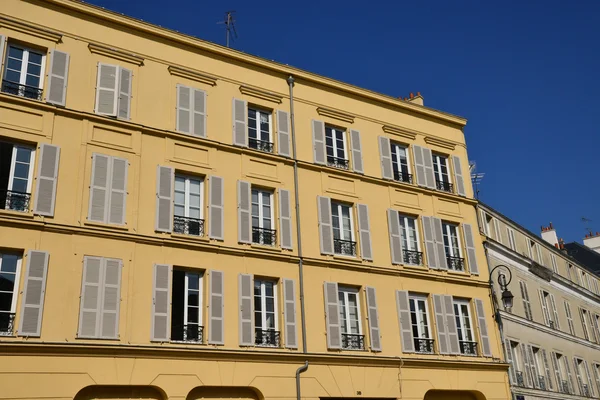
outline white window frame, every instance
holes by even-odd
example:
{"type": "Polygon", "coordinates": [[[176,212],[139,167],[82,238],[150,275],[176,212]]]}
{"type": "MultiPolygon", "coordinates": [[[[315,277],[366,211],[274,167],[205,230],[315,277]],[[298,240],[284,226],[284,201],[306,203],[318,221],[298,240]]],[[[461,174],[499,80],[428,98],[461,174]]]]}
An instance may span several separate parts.
{"type": "Polygon", "coordinates": [[[404,250],[421,252],[420,243],[420,236],[418,225],[418,218],[403,214],[399,214],[399,227],[401,235],[402,243],[404,250]],[[410,237],[408,229],[408,223],[410,219],[414,222],[415,236],[415,243],[411,243],[409,240],[410,237]],[[404,238],[406,239],[407,248],[404,248],[404,238]]]}
{"type": "MultiPolygon", "coordinates": [[[[446,256],[463,258],[462,248],[462,244],[460,236],[460,231],[459,226],[460,225],[445,221],[442,221],[442,225],[443,235],[447,235],[449,244],[448,248],[451,254],[446,254],[446,256]],[[455,229],[456,236],[457,242],[458,255],[454,254],[456,249],[452,248],[451,233],[451,227],[455,229]]],[[[446,250],[446,245],[445,248],[446,250]]]]}
{"type": "MultiPolygon", "coordinates": [[[[189,282],[191,278],[195,278],[195,276],[198,276],[198,295],[199,299],[198,310],[198,319],[197,326],[204,326],[203,321],[203,310],[202,306],[203,302],[203,285],[202,287],[203,279],[203,273],[197,272],[185,271],[184,302],[184,326],[189,326],[188,317],[189,319],[188,300],[188,296],[190,291],[189,286],[189,282]]],[[[186,331],[184,328],[184,341],[185,339],[186,331]]]]}
{"type": "Polygon", "coordinates": [[[332,218],[332,229],[335,233],[335,227],[333,222],[334,208],[337,210],[338,220],[340,236],[339,240],[351,241],[353,242],[355,241],[354,226],[354,217],[353,212],[354,208],[353,205],[348,204],[331,200],[332,218]],[[350,238],[344,237],[344,230],[342,220],[343,208],[348,208],[348,213],[350,221],[350,238]]]}
{"type": "Polygon", "coordinates": [[[451,172],[449,162],[449,157],[438,153],[432,153],[432,159],[434,174],[435,179],[441,182],[448,183],[452,184],[451,172]],[[441,164],[443,158],[447,173],[446,174],[447,180],[444,180],[444,175],[442,171],[441,164]],[[437,165],[437,171],[435,170],[437,165]]]}
{"type": "MultiPolygon", "coordinates": [[[[260,287],[261,311],[260,309],[261,317],[261,324],[260,329],[264,331],[268,330],[279,331],[278,324],[279,326],[278,315],[278,285],[276,280],[256,278],[254,280],[253,292],[256,284],[256,282],[260,282],[261,289],[260,287]],[[274,324],[274,328],[267,328],[267,322],[266,299],[267,299],[266,292],[266,283],[268,282],[273,284],[273,293],[274,309],[273,314],[274,324]]],[[[256,323],[255,316],[256,313],[252,316],[255,321],[255,326],[258,327],[256,323]]],[[[253,293],[253,302],[257,296],[253,293]]]]}
{"type": "Polygon", "coordinates": [[[471,307],[470,300],[464,299],[453,299],[454,306],[458,305],[458,314],[460,325],[460,331],[458,332],[459,340],[460,341],[476,342],[475,337],[474,327],[472,322],[471,313],[471,307]],[[468,319],[469,327],[469,331],[471,335],[470,341],[463,336],[467,331],[465,323],[468,319]],[[466,317],[464,312],[463,307],[466,307],[466,317]]]}
{"type": "Polygon", "coordinates": [[[509,339],[509,344],[510,348],[509,351],[511,352],[513,363],[513,368],[517,371],[523,373],[525,367],[522,360],[521,359],[519,348],[521,345],[519,342],[515,341],[509,339]]]}
{"type": "MultiPolygon", "coordinates": [[[[177,178],[184,178],[184,213],[183,217],[190,218],[190,204],[191,184],[190,180],[200,181],[200,185],[199,192],[200,202],[199,219],[204,219],[204,179],[200,177],[185,174],[175,173],[175,181],[177,181],[177,178]]],[[[174,185],[173,190],[174,194],[176,192],[175,187],[177,185],[174,185]]],[[[175,205],[179,205],[175,203],[175,195],[173,200],[175,205]]],[[[173,212],[175,216],[175,209],[173,212]]]]}
{"type": "MultiPolygon", "coordinates": [[[[417,325],[418,337],[415,337],[415,339],[432,339],[432,332],[429,315],[428,297],[425,295],[414,294],[410,293],[409,296],[409,311],[414,302],[415,313],[417,320],[417,325]],[[419,308],[417,306],[419,302],[424,303],[425,315],[425,319],[420,312],[418,312],[419,308]],[[428,332],[428,336],[423,336],[423,324],[425,324],[428,332]]],[[[411,316],[411,332],[413,327],[412,320],[412,316],[413,312],[410,310],[411,316]]],[[[413,333],[414,336],[414,330],[413,333]]]]}
{"type": "Polygon", "coordinates": [[[268,229],[275,230],[274,209],[274,196],[272,191],[258,187],[252,186],[251,189],[251,221],[252,227],[263,229],[268,229]],[[266,194],[270,197],[269,203],[270,213],[269,217],[271,222],[271,228],[264,228],[265,217],[263,209],[264,205],[263,200],[263,195],[266,194]],[[258,216],[253,215],[252,205],[254,204],[252,201],[252,192],[257,190],[258,194],[258,216]],[[254,226],[253,223],[255,217],[258,217],[259,226],[254,226]]]}
{"type": "Polygon", "coordinates": [[[343,295],[343,300],[344,304],[339,304],[339,307],[344,309],[345,312],[343,317],[346,322],[345,326],[351,330],[351,324],[350,313],[348,305],[349,303],[349,296],[354,295],[356,299],[357,311],[357,319],[358,331],[357,333],[353,332],[343,331],[343,325],[344,327],[343,321],[340,321],[340,329],[342,334],[357,335],[363,335],[362,326],[361,306],[360,299],[360,290],[357,288],[342,286],[338,286],[338,303],[340,293],[344,294],[343,295]]]}
{"type": "MultiPolygon", "coordinates": [[[[336,127],[329,125],[325,125],[325,141],[327,140],[328,132],[331,132],[332,140],[332,145],[334,156],[334,158],[338,159],[337,154],[339,149],[337,146],[337,138],[335,137],[335,133],[342,133],[342,139],[344,156],[344,160],[349,160],[348,155],[348,148],[346,135],[346,131],[336,127]]],[[[325,142],[326,145],[326,151],[325,153],[326,159],[329,157],[327,153],[327,143],[325,142]]]]}
{"type": "MultiPolygon", "coordinates": [[[[15,277],[14,284],[12,293],[11,306],[10,310],[8,314],[16,314],[16,309],[18,297],[20,293],[20,280],[22,260],[22,255],[8,252],[6,253],[0,253],[0,272],[11,274],[13,272],[4,272],[2,266],[4,256],[13,256],[17,257],[17,260],[15,272],[14,271],[15,277]]],[[[6,335],[12,335],[12,332],[7,332],[6,335]]],[[[5,291],[0,291],[2,293],[9,293],[11,292],[5,291]]],[[[2,313],[7,313],[4,311],[0,311],[2,313]]],[[[15,328],[13,327],[13,333],[15,328]]]]}
{"type": "Polygon", "coordinates": [[[394,172],[402,173],[402,165],[403,165],[400,161],[400,149],[404,150],[406,162],[407,174],[412,174],[411,169],[409,151],[409,146],[405,145],[395,142],[390,142],[390,147],[391,155],[396,157],[396,162],[394,162],[394,157],[392,157],[392,167],[394,172]]]}
{"type": "Polygon", "coordinates": [[[248,139],[253,139],[257,140],[262,141],[262,133],[260,119],[260,115],[266,115],[268,118],[269,129],[268,131],[269,137],[268,142],[273,143],[273,132],[272,115],[272,111],[262,108],[251,105],[248,105],[248,111],[247,109],[248,115],[248,139]],[[250,117],[250,110],[256,111],[256,121],[257,123],[256,128],[256,132],[259,137],[253,138],[250,135],[250,123],[249,125],[250,117]]]}
{"type": "Polygon", "coordinates": [[[509,247],[512,249],[510,250],[516,251],[516,243],[515,232],[513,228],[507,227],[507,231],[509,240],[509,247]]]}
{"type": "Polygon", "coordinates": [[[18,84],[21,85],[26,85],[27,70],[29,62],[29,56],[30,52],[42,55],[40,70],[39,84],[38,89],[43,89],[44,85],[44,78],[46,74],[46,55],[44,51],[20,45],[13,43],[8,43],[8,47],[6,50],[5,64],[5,68],[2,76],[6,76],[6,72],[8,69],[8,62],[10,50],[11,46],[12,47],[19,49],[23,51],[23,58],[21,61],[21,65],[20,78],[18,84]]]}
{"type": "Polygon", "coordinates": [[[13,146],[12,156],[8,184],[8,189],[6,190],[12,191],[14,182],[14,175],[17,161],[16,160],[18,148],[26,149],[31,151],[29,165],[28,179],[27,184],[27,188],[26,193],[31,194],[31,191],[33,179],[33,174],[35,159],[35,155],[36,151],[33,147],[7,142],[13,146]]]}

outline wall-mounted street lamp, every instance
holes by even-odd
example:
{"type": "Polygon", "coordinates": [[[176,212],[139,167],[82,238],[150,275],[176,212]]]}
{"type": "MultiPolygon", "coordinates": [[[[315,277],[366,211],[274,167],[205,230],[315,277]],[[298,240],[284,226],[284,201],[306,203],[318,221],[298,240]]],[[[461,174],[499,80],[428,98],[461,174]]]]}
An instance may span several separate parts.
{"type": "Polygon", "coordinates": [[[508,290],[508,286],[512,279],[512,274],[510,269],[505,265],[500,264],[493,268],[490,272],[490,286],[492,283],[492,277],[495,270],[499,268],[503,268],[503,270],[498,273],[497,281],[500,287],[501,292],[502,290],[501,297],[502,303],[505,311],[510,312],[512,308],[513,304],[514,295],[508,290]],[[508,274],[508,281],[506,276],[504,272],[505,270],[508,274]]]}

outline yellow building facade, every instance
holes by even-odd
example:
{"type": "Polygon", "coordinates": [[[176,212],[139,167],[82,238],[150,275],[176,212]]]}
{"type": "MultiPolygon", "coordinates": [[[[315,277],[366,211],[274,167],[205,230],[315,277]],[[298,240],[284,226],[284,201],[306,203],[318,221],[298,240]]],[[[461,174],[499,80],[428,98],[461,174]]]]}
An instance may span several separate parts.
{"type": "Polygon", "coordinates": [[[467,120],[423,106],[420,96],[405,102],[216,45],[79,2],[68,0],[5,0],[0,14],[2,88],[0,102],[0,399],[182,398],[296,398],[509,399],[508,375],[493,315],[484,250],[478,229],[463,129],[467,120]]]}

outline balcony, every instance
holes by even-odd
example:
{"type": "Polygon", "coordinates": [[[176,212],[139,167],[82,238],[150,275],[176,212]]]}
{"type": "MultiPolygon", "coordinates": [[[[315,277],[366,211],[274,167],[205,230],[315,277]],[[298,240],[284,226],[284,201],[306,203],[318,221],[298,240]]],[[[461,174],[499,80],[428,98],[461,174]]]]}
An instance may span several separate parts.
{"type": "Polygon", "coordinates": [[[412,184],[413,182],[413,175],[400,171],[394,171],[394,180],[400,182],[408,183],[412,184]]]}
{"type": "Polygon", "coordinates": [[[336,168],[348,170],[349,168],[349,160],[341,158],[331,157],[333,156],[327,156],[327,165],[336,168]]]}
{"type": "Polygon", "coordinates": [[[422,265],[423,263],[423,253],[421,252],[409,250],[404,250],[403,253],[403,261],[405,264],[418,265],[422,265]]]}
{"type": "Polygon", "coordinates": [[[588,384],[583,384],[581,385],[582,389],[582,395],[589,398],[593,397],[591,391],[591,390],[588,384]]]}
{"type": "Polygon", "coordinates": [[[342,333],[342,348],[349,350],[365,350],[364,335],[356,334],[352,334],[342,333]]]}
{"type": "Polygon", "coordinates": [[[280,332],[272,329],[264,330],[259,328],[255,328],[255,345],[263,347],[280,347],[280,332]]]}
{"type": "Polygon", "coordinates": [[[568,394],[570,393],[569,385],[567,380],[561,380],[563,381],[559,382],[559,390],[561,393],[568,394]]]}
{"type": "Polygon", "coordinates": [[[14,82],[3,80],[2,82],[1,91],[8,94],[15,95],[35,100],[40,101],[42,100],[42,96],[43,90],[39,88],[25,85],[14,82]]]}
{"type": "Polygon", "coordinates": [[[433,339],[423,338],[415,338],[414,341],[415,351],[418,353],[425,353],[429,354],[433,353],[434,349],[434,341],[433,339]]]}
{"type": "Polygon", "coordinates": [[[454,192],[453,185],[453,184],[448,182],[436,180],[436,189],[438,190],[447,192],[452,193],[454,192]]]}
{"type": "Polygon", "coordinates": [[[525,383],[522,371],[515,371],[516,381],[516,385],[520,387],[525,387],[525,383]]]}
{"type": "Polygon", "coordinates": [[[356,242],[334,238],[334,253],[338,255],[352,256],[356,256],[356,242]]]}
{"type": "Polygon", "coordinates": [[[460,340],[459,342],[461,353],[461,354],[471,356],[477,356],[477,342],[469,341],[464,341],[460,340]]]}
{"type": "Polygon", "coordinates": [[[31,194],[29,193],[6,190],[0,190],[0,206],[2,209],[16,211],[24,212],[28,212],[30,207],[31,194]]]}
{"type": "Polygon", "coordinates": [[[272,153],[273,153],[274,144],[272,142],[260,140],[253,138],[249,138],[248,141],[248,147],[254,149],[265,152],[272,153]]]}
{"type": "Polygon", "coordinates": [[[204,236],[204,221],[205,220],[179,216],[174,216],[173,227],[173,232],[176,233],[189,235],[200,236],[204,236]]]}
{"type": "Polygon", "coordinates": [[[0,336],[14,336],[14,327],[15,313],[10,313],[0,312],[0,336]]]}
{"type": "Polygon", "coordinates": [[[461,271],[461,272],[465,270],[464,259],[465,258],[448,256],[446,257],[447,261],[448,269],[456,271],[461,271]]]}
{"type": "Polygon", "coordinates": [[[200,344],[203,343],[203,326],[192,324],[186,325],[180,325],[172,327],[171,336],[171,340],[175,342],[198,343],[200,344]]]}
{"type": "Polygon", "coordinates": [[[276,243],[276,230],[267,229],[263,228],[256,227],[252,227],[252,242],[258,244],[270,246],[274,246],[276,243]]]}
{"type": "Polygon", "coordinates": [[[549,320],[549,327],[552,329],[556,329],[555,324],[555,322],[551,320],[549,320]]]}
{"type": "Polygon", "coordinates": [[[539,387],[538,388],[545,391],[549,389],[547,389],[546,381],[546,377],[543,375],[538,375],[538,383],[539,387]]]}

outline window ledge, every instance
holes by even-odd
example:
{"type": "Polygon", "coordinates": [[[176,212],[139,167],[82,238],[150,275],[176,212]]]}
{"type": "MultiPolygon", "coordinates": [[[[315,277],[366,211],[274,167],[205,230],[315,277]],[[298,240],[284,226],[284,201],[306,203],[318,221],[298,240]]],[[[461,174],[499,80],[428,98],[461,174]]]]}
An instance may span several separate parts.
{"type": "Polygon", "coordinates": [[[427,266],[423,265],[409,264],[404,264],[401,264],[404,268],[419,271],[427,271],[429,268],[427,266]]]}
{"type": "Polygon", "coordinates": [[[448,274],[462,276],[469,276],[470,274],[466,271],[456,271],[448,269],[449,270],[446,270],[448,274]]]}
{"type": "Polygon", "coordinates": [[[123,231],[129,231],[129,228],[126,223],[125,225],[121,225],[111,224],[93,221],[85,220],[84,223],[85,226],[94,227],[96,227],[108,229],[115,229],[123,231]]]}
{"type": "Polygon", "coordinates": [[[255,243],[252,243],[250,246],[251,248],[269,251],[272,252],[280,253],[283,251],[282,250],[279,246],[275,246],[263,245],[255,243]]]}
{"type": "Polygon", "coordinates": [[[0,215],[4,214],[4,215],[21,218],[28,219],[34,219],[34,215],[32,211],[26,212],[17,211],[13,210],[9,210],[1,209],[0,211],[0,215]]]}
{"type": "Polygon", "coordinates": [[[202,346],[206,346],[207,344],[203,342],[194,342],[186,341],[172,340],[168,340],[170,341],[160,342],[163,343],[168,343],[178,345],[185,345],[202,346]]]}
{"type": "Polygon", "coordinates": [[[117,337],[118,338],[104,338],[88,336],[78,336],[74,338],[77,340],[91,340],[106,341],[119,342],[121,339],[117,337]]]}
{"type": "Polygon", "coordinates": [[[333,254],[332,258],[347,261],[363,262],[362,261],[362,259],[357,256],[353,256],[337,254],[333,254]]]}
{"type": "Polygon", "coordinates": [[[190,241],[198,241],[207,242],[207,243],[211,240],[206,236],[201,236],[184,234],[176,233],[170,233],[171,237],[174,239],[190,241]]]}

